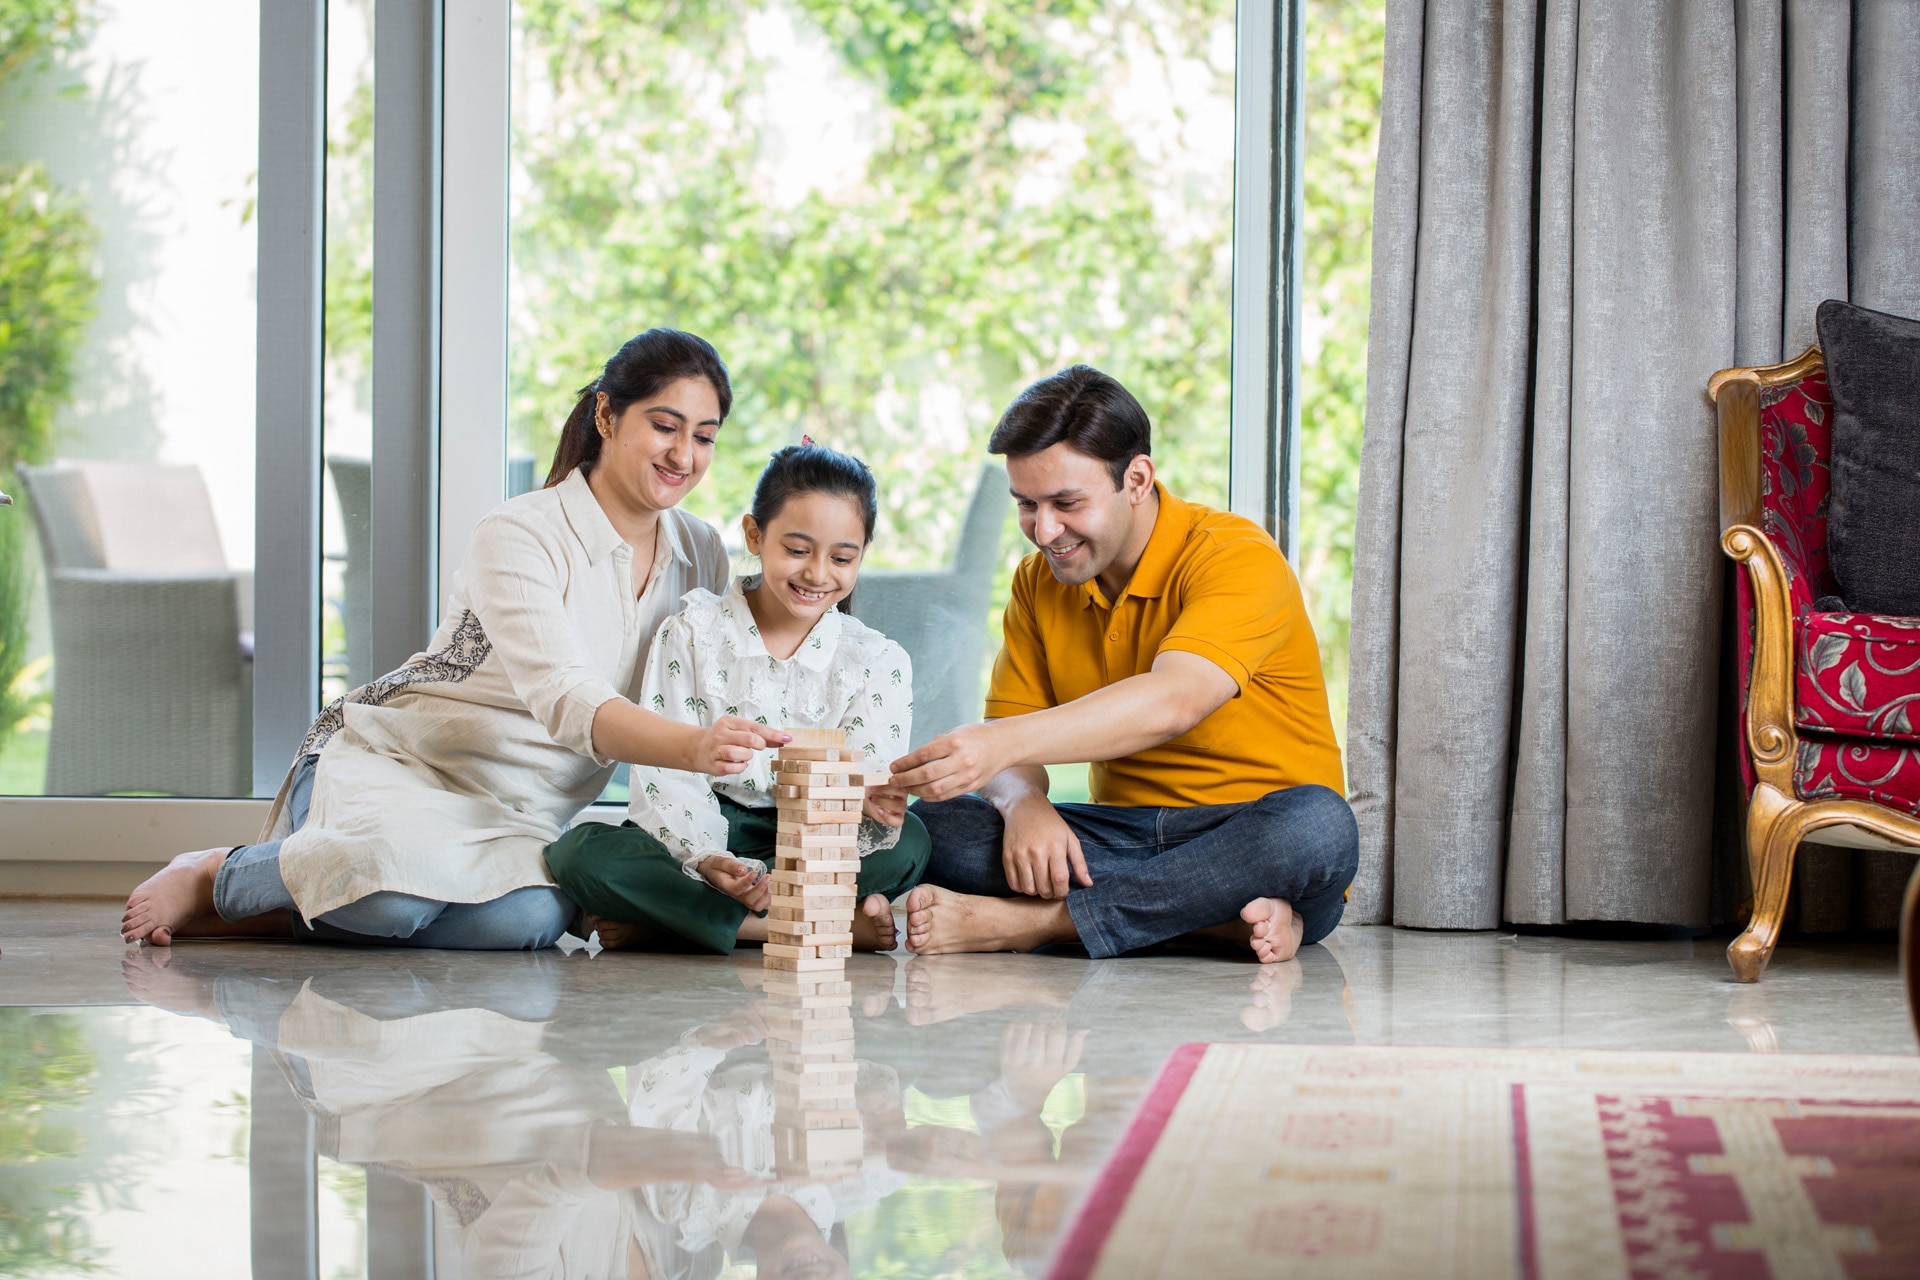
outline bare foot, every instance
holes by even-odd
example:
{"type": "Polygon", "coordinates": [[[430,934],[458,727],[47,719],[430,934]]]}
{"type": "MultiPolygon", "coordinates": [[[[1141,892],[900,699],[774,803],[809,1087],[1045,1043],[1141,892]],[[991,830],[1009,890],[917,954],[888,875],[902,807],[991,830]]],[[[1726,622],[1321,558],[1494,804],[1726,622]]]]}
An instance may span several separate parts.
{"type": "Polygon", "coordinates": [[[641,949],[658,941],[659,934],[648,926],[603,918],[583,911],[580,920],[576,922],[575,932],[589,939],[597,932],[601,948],[609,950],[641,949]]]}
{"type": "Polygon", "coordinates": [[[130,895],[120,927],[124,943],[144,941],[159,946],[170,945],[174,933],[191,922],[197,924],[214,915],[213,892],[215,878],[230,849],[222,848],[179,854],[166,867],[143,882],[130,895]]]}
{"type": "Polygon", "coordinates": [[[852,925],[853,945],[856,950],[891,952],[898,946],[897,931],[890,902],[881,894],[869,894],[861,903],[852,925]]]}
{"type": "Polygon", "coordinates": [[[1301,945],[1303,925],[1286,900],[1275,898],[1255,898],[1243,908],[1238,919],[1184,935],[1189,940],[1201,939],[1215,945],[1223,945],[1236,952],[1245,946],[1263,964],[1280,963],[1291,959],[1301,945]]]}
{"type": "Polygon", "coordinates": [[[1002,951],[1029,951],[1052,942],[1071,940],[1078,936],[1064,900],[972,896],[922,884],[908,894],[907,948],[918,955],[1002,951]]]}
{"type": "Polygon", "coordinates": [[[1250,926],[1250,946],[1263,965],[1292,960],[1301,945],[1303,934],[1303,923],[1286,900],[1275,898],[1258,898],[1247,904],[1241,912],[1241,919],[1250,926]]]}

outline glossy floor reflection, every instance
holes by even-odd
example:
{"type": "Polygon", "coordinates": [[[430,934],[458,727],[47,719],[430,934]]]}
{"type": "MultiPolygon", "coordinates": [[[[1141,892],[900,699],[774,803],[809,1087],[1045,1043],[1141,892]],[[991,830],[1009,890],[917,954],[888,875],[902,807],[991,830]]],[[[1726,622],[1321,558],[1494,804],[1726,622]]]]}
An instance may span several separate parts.
{"type": "Polygon", "coordinates": [[[1005,1276],[1042,1273],[1076,1204],[1169,1051],[1183,1042],[1224,1040],[1825,1052],[1913,1052],[1891,946],[1785,946],[1760,987],[1731,984],[1718,943],[1606,942],[1347,928],[1290,964],[1264,968],[1195,955],[1099,962],[1063,957],[855,957],[845,1009],[806,1009],[766,989],[756,953],[716,958],[364,952],[265,944],[191,943],[163,952],[120,948],[111,905],[0,903],[0,1003],[2,1117],[0,1275],[53,1275],[90,1259],[104,1275],[467,1277],[1005,1276]]]}

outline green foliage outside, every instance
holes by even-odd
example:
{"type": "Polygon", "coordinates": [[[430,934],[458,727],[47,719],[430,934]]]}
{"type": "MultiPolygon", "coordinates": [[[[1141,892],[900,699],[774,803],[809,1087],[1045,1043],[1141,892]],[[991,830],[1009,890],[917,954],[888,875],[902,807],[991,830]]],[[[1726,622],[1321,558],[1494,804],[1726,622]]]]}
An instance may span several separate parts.
{"type": "MultiPolygon", "coordinates": [[[[16,464],[43,461],[50,450],[53,416],[70,394],[75,352],[93,315],[98,284],[94,269],[96,235],[83,202],[53,185],[42,166],[30,163],[0,167],[0,488],[12,488],[16,464]]],[[[46,697],[27,665],[28,615],[33,579],[22,509],[0,513],[0,749],[20,729],[45,714],[46,697]]],[[[0,83],[78,45],[84,37],[90,8],[88,0],[0,0],[0,83]]]]}
{"type": "Polygon", "coordinates": [[[1177,65],[1205,79],[1203,96],[1231,103],[1231,42],[1212,38],[1233,19],[1227,0],[1116,4],[1061,0],[936,9],[901,0],[612,0],[529,0],[521,5],[517,97],[541,105],[516,125],[511,420],[516,443],[545,458],[576,392],[620,341],[648,324],[670,324],[709,336],[728,360],[736,380],[736,405],[708,479],[688,506],[729,523],[739,514],[768,451],[805,435],[861,454],[880,475],[884,510],[874,563],[922,566],[945,558],[997,414],[1023,384],[1079,359],[1124,379],[1156,420],[1156,457],[1176,490],[1218,505],[1226,492],[1231,192],[1181,189],[1122,127],[1127,71],[1143,65],[1177,65]],[[862,173],[835,189],[783,196],[767,180],[769,131],[756,122],[768,65],[741,35],[771,15],[789,17],[799,38],[826,43],[853,93],[872,101],[875,136],[862,173]]]}
{"type": "Polygon", "coordinates": [[[73,1130],[49,1121],[46,1112],[75,1109],[91,1091],[98,1067],[80,1018],[62,1014],[38,1014],[26,1008],[0,1008],[0,1276],[25,1276],[54,1272],[91,1271],[94,1254],[78,1204],[78,1189],[44,1185],[36,1167],[49,1160],[69,1160],[80,1154],[80,1139],[73,1130]]]}
{"type": "Polygon", "coordinates": [[[1309,0],[1305,17],[1306,129],[1303,326],[1307,337],[1302,374],[1302,498],[1300,564],[1329,685],[1336,731],[1344,744],[1354,524],[1364,415],[1373,185],[1380,107],[1384,25],[1383,0],[1309,0]]]}

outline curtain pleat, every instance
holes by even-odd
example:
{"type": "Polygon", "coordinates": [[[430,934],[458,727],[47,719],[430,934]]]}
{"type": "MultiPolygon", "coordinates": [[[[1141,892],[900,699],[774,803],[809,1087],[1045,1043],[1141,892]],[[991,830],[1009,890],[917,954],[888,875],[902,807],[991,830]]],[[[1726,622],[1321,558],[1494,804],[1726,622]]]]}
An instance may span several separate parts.
{"type": "MultiPolygon", "coordinates": [[[[1717,434],[1703,384],[1719,367],[1780,360],[1810,342],[1816,303],[1833,296],[1920,314],[1920,5],[1894,0],[1848,6],[1819,0],[1474,3],[1464,0],[1390,0],[1374,241],[1375,279],[1355,573],[1348,768],[1363,850],[1348,919],[1445,929],[1592,919],[1704,926],[1710,917],[1723,562],[1717,543],[1717,434]]],[[[1848,856],[1848,881],[1825,895],[1851,904],[1888,875],[1848,856]]]]}

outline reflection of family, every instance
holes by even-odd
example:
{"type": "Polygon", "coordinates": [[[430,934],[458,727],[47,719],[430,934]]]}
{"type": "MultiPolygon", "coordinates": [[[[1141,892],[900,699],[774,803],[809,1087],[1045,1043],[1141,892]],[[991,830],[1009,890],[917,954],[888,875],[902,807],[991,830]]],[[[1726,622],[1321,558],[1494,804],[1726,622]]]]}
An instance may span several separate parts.
{"type": "Polygon", "coordinates": [[[838,727],[893,775],[864,798],[857,944],[884,950],[896,945],[891,903],[905,895],[908,949],[923,953],[1022,950],[1075,941],[1098,957],[1188,938],[1283,961],[1337,925],[1358,854],[1315,641],[1296,578],[1272,539],[1249,520],[1180,500],[1156,478],[1145,411],[1116,380],[1080,365],[1037,382],[1013,402],[992,434],[1034,553],[1016,571],[984,720],[910,750],[913,669],[901,647],[844,611],[876,524],[875,481],[859,460],[808,442],[777,451],[761,476],[742,529],[760,572],[732,581],[719,534],[678,507],[707,471],[733,395],[723,362],[703,339],[656,328],[624,344],[570,413],[545,488],[504,503],[480,523],[431,649],[326,708],[303,741],[259,843],[181,855],[129,898],[124,937],[164,945],[177,936],[262,936],[465,949],[545,948],[578,920],[612,945],[721,951],[765,936],[773,805],[767,752],[793,727],[838,727]],[[632,765],[629,822],[570,826],[622,762],[632,765]],[[1093,804],[1052,804],[1045,765],[1089,762],[1093,804]]]}

